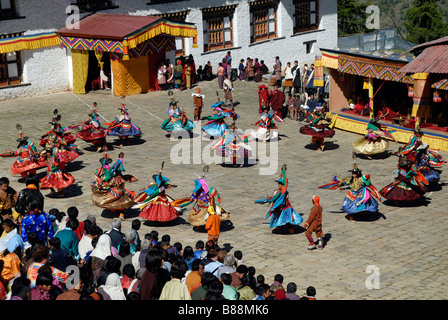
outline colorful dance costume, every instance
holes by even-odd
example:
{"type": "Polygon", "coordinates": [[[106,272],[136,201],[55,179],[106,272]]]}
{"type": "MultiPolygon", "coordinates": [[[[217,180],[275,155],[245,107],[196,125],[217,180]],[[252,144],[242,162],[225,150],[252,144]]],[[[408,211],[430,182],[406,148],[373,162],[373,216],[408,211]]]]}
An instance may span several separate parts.
{"type": "Polygon", "coordinates": [[[51,130],[41,136],[40,141],[41,139],[40,146],[47,148],[52,147],[55,142],[59,140],[59,141],[63,141],[66,145],[72,145],[76,141],[76,137],[69,131],[69,127],[64,127],[60,124],[61,116],[55,108],[53,115],[52,121],[48,123],[51,125],[51,130]]]}
{"type": "Polygon", "coordinates": [[[423,175],[428,182],[428,188],[432,188],[437,185],[440,180],[440,175],[433,167],[430,163],[430,158],[428,154],[428,144],[423,144],[417,148],[417,152],[415,152],[415,158],[414,162],[417,170],[423,175]]]}
{"type": "MultiPolygon", "coordinates": [[[[99,207],[113,211],[123,211],[126,209],[131,207],[136,204],[133,199],[134,193],[125,189],[125,182],[124,180],[114,176],[109,165],[112,161],[108,155],[104,155],[100,160],[101,166],[95,175],[95,180],[92,184],[92,203],[99,207]]],[[[120,218],[124,220],[124,214],[120,212],[120,218]]]]}
{"type": "Polygon", "coordinates": [[[36,169],[44,167],[45,165],[44,163],[40,162],[36,148],[32,142],[27,142],[28,138],[24,136],[17,139],[19,143],[17,150],[9,156],[18,156],[17,160],[12,164],[11,171],[12,175],[21,174],[25,179],[28,174],[36,174],[36,169]]]}
{"type": "Polygon", "coordinates": [[[352,170],[348,171],[352,173],[352,176],[340,181],[335,177],[333,178],[331,183],[319,187],[317,188],[334,190],[341,187],[348,188],[347,194],[342,203],[342,210],[349,215],[364,212],[370,212],[374,213],[378,211],[378,201],[381,201],[380,194],[374,185],[370,182],[370,174],[362,175],[362,171],[355,166],[352,170]]]}
{"type": "Polygon", "coordinates": [[[291,204],[289,198],[289,193],[287,189],[288,185],[288,179],[286,176],[286,168],[287,167],[283,166],[281,175],[279,180],[275,180],[282,186],[277,190],[276,190],[273,196],[266,199],[256,200],[255,203],[262,204],[269,203],[273,203],[265,218],[266,219],[270,218],[270,228],[275,228],[277,232],[281,226],[286,225],[289,227],[291,234],[293,232],[292,225],[298,225],[302,223],[303,219],[294,209],[291,204]]]}
{"type": "Polygon", "coordinates": [[[263,113],[260,115],[261,119],[254,124],[257,126],[257,130],[252,130],[251,135],[254,139],[257,139],[265,142],[274,139],[278,138],[278,128],[275,121],[283,123],[283,119],[275,114],[273,110],[266,112],[269,108],[263,106],[263,113]]]}
{"type": "Polygon", "coordinates": [[[220,216],[221,220],[225,220],[229,218],[229,214],[220,206],[221,200],[220,196],[216,189],[208,187],[205,177],[201,178],[197,179],[194,182],[195,187],[190,197],[190,203],[194,200],[194,204],[189,214],[188,220],[190,224],[194,227],[198,227],[206,224],[207,219],[209,215],[208,209],[210,205],[210,198],[217,196],[217,203],[215,206],[216,210],[215,211],[218,216],[220,216]]]}
{"type": "Polygon", "coordinates": [[[221,157],[230,160],[224,163],[239,164],[243,165],[245,160],[252,156],[251,147],[247,144],[249,141],[249,135],[247,134],[245,135],[239,134],[238,129],[232,124],[229,129],[225,131],[221,138],[218,139],[216,143],[211,146],[211,150],[215,150],[216,154],[221,157]]]}
{"type": "Polygon", "coordinates": [[[45,157],[45,163],[47,164],[48,170],[47,175],[40,180],[40,189],[51,189],[52,193],[54,192],[54,189],[56,189],[62,194],[63,189],[73,184],[75,181],[74,177],[70,174],[62,171],[60,167],[60,163],[58,154],[52,157],[49,151],[45,157]]]}
{"type": "Polygon", "coordinates": [[[353,146],[355,150],[359,153],[369,156],[375,154],[379,154],[388,150],[389,144],[388,140],[384,139],[387,137],[392,138],[395,142],[396,140],[391,134],[392,131],[388,131],[380,126],[375,120],[371,120],[367,125],[367,132],[363,138],[358,139],[353,142],[353,146]]]}
{"type": "Polygon", "coordinates": [[[117,109],[121,110],[121,114],[116,117],[112,123],[106,123],[106,125],[109,125],[108,130],[108,135],[113,136],[118,136],[121,142],[121,146],[123,144],[123,140],[127,139],[130,137],[135,137],[139,138],[142,133],[140,128],[131,122],[131,118],[126,108],[126,104],[121,104],[121,107],[117,109]]]}
{"type": "Polygon", "coordinates": [[[213,116],[208,116],[207,118],[208,122],[202,128],[202,130],[211,136],[222,136],[228,128],[227,124],[224,119],[228,117],[235,120],[239,117],[233,109],[222,109],[223,102],[219,101],[211,106],[214,110],[213,116]]]}
{"type": "Polygon", "coordinates": [[[408,202],[415,201],[421,198],[428,190],[426,186],[428,182],[421,172],[416,169],[411,160],[406,159],[402,159],[398,164],[397,176],[394,182],[386,186],[379,191],[381,195],[388,200],[396,202],[408,202]]]}
{"type": "Polygon", "coordinates": [[[96,109],[95,109],[88,115],[92,118],[87,120],[76,126],[69,127],[72,129],[75,129],[79,131],[75,136],[86,142],[92,143],[97,148],[97,152],[103,151],[107,151],[107,146],[106,139],[107,133],[106,129],[102,127],[96,109]]]}
{"type": "Polygon", "coordinates": [[[324,138],[332,137],[335,135],[335,131],[326,124],[320,123],[321,121],[326,120],[326,114],[324,113],[320,115],[319,114],[311,115],[314,117],[309,125],[305,125],[300,127],[299,131],[301,134],[310,135],[312,136],[312,143],[318,144],[318,150],[324,151],[324,138]]]}
{"type": "Polygon", "coordinates": [[[172,205],[174,201],[172,198],[165,194],[165,189],[177,187],[168,183],[169,179],[159,174],[157,175],[153,175],[153,181],[146,189],[136,196],[135,201],[138,202],[138,206],[141,210],[139,216],[150,221],[165,222],[171,221],[175,219],[179,216],[181,209],[177,206],[172,205]],[[143,201],[143,205],[139,203],[143,201]]]}
{"type": "Polygon", "coordinates": [[[177,101],[171,101],[167,110],[169,117],[161,124],[161,128],[169,132],[190,131],[194,129],[195,125],[194,125],[193,121],[189,120],[186,115],[182,108],[177,106],[177,101]]]}

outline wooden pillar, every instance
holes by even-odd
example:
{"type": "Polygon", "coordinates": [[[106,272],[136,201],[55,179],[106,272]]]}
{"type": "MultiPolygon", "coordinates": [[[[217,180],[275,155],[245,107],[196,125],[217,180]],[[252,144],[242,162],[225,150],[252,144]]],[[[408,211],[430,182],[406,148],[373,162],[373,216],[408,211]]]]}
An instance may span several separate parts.
{"type": "Polygon", "coordinates": [[[426,120],[431,117],[431,113],[430,104],[431,106],[432,93],[430,85],[430,81],[428,81],[429,75],[428,73],[416,73],[412,75],[414,82],[414,88],[413,107],[411,116],[415,118],[415,123],[416,129],[420,124],[423,118],[426,122],[426,120]]]}
{"type": "Polygon", "coordinates": [[[374,104],[373,99],[374,93],[373,82],[373,78],[371,77],[369,77],[369,87],[368,85],[369,94],[370,112],[370,119],[373,119],[374,117],[374,104]]]}

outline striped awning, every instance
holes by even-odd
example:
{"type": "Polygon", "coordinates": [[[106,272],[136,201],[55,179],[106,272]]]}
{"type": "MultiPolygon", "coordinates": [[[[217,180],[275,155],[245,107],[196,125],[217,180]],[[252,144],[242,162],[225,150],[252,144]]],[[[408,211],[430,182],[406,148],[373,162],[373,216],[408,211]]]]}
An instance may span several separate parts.
{"type": "Polygon", "coordinates": [[[4,53],[25,50],[31,50],[40,48],[44,47],[59,46],[60,42],[58,35],[54,32],[45,32],[47,33],[42,33],[27,35],[23,35],[23,33],[17,34],[12,37],[8,37],[0,38],[0,53],[4,53]]]}
{"type": "Polygon", "coordinates": [[[448,90],[448,79],[443,79],[439,81],[438,81],[431,85],[431,86],[433,89],[442,90],[448,90]]]}

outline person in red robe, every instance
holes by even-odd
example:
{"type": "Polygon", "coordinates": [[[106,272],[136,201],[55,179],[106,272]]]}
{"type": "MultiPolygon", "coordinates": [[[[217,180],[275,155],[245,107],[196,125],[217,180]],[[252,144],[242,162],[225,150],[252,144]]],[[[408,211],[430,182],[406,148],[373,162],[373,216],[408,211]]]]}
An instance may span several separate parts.
{"type": "Polygon", "coordinates": [[[275,114],[283,119],[283,114],[282,110],[283,108],[283,104],[285,100],[285,96],[283,92],[278,90],[278,86],[274,86],[274,89],[269,97],[270,105],[275,114]]]}
{"type": "Polygon", "coordinates": [[[271,93],[271,90],[265,85],[261,85],[257,87],[257,91],[259,99],[259,113],[261,113],[263,112],[262,108],[263,104],[264,101],[265,106],[269,107],[270,106],[269,97],[271,93]]]}

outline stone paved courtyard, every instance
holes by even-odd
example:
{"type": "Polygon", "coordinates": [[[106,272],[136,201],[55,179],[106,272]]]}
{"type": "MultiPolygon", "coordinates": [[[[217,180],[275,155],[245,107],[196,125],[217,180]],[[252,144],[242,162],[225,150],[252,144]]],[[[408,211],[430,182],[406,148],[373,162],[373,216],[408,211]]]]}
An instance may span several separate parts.
{"type": "MultiPolygon", "coordinates": [[[[328,183],[333,176],[344,179],[352,165],[352,142],[361,136],[338,130],[334,138],[327,141],[325,152],[315,151],[310,143],[311,137],[299,134],[300,123],[287,119],[285,124],[279,124],[280,140],[278,144],[278,166],[274,174],[260,175],[260,168],[268,166],[259,162],[242,168],[211,164],[207,179],[209,186],[215,187],[221,195],[223,208],[231,213],[231,220],[224,222],[219,244],[231,251],[242,250],[245,265],[256,267],[257,274],[263,274],[268,283],[272,283],[275,273],[283,274],[286,284],[292,280],[297,284],[299,296],[305,294],[305,288],[311,285],[317,288],[317,299],[448,299],[448,263],[446,237],[448,227],[446,216],[448,207],[446,187],[428,194],[424,203],[414,207],[397,207],[380,204],[380,214],[353,222],[348,220],[340,207],[346,192],[316,189],[321,185],[328,183]],[[295,234],[273,234],[265,217],[268,210],[266,205],[253,204],[255,200],[265,198],[267,193],[272,195],[282,164],[287,164],[290,198],[295,209],[307,220],[313,195],[319,195],[324,209],[323,226],[326,242],[324,250],[309,251],[303,228],[297,228],[295,234]],[[366,273],[367,266],[376,266],[379,271],[380,289],[366,288],[366,280],[372,273],[366,273]]],[[[193,180],[202,173],[203,163],[173,164],[169,157],[173,146],[178,146],[180,142],[172,141],[159,126],[167,116],[168,92],[154,92],[126,98],[128,109],[134,123],[142,128],[143,134],[141,143],[121,147],[109,136],[108,141],[112,147],[109,153],[115,162],[119,152],[124,151],[126,172],[135,175],[140,181],[126,185],[129,190],[138,191],[144,189],[165,160],[164,175],[179,187],[166,192],[174,198],[188,197],[193,188],[193,180]]],[[[1,130],[0,151],[15,150],[17,136],[16,123],[21,123],[25,133],[37,146],[39,137],[48,130],[53,111],[56,107],[62,116],[61,124],[65,126],[85,120],[93,102],[97,102],[102,122],[112,121],[119,111],[120,98],[103,91],[76,96],[71,92],[0,102],[0,126],[1,130]]],[[[77,184],[67,189],[65,198],[46,198],[44,207],[48,210],[54,207],[64,211],[73,204],[79,208],[81,221],[89,214],[96,214],[98,223],[104,230],[108,230],[113,216],[92,204],[90,186],[94,171],[98,168],[100,155],[88,144],[78,138],[76,142],[83,154],[67,166],[68,171],[75,177],[77,184]]],[[[188,222],[189,207],[177,220],[165,226],[144,223],[139,232],[141,236],[152,230],[171,235],[171,241],[193,246],[198,239],[207,240],[206,232],[194,232],[188,222]]],[[[258,100],[255,83],[236,81],[236,110],[240,117],[236,123],[244,131],[258,120],[258,100]]],[[[372,183],[379,189],[393,181],[397,160],[397,156],[389,155],[378,159],[358,159],[359,168],[371,175],[372,183]]],[[[210,105],[216,102],[217,81],[199,83],[205,98],[203,116],[212,115],[210,105]]],[[[10,168],[15,158],[0,158],[0,176],[7,176],[17,191],[25,186],[11,175],[10,168]]],[[[189,117],[193,116],[191,90],[174,93],[189,117]]],[[[138,216],[138,210],[129,210],[121,230],[128,231],[132,220],[138,216]]],[[[399,145],[391,141],[389,151],[396,151],[399,145]]],[[[202,149],[211,143],[203,137],[202,149]]],[[[446,183],[446,171],[442,174],[441,185],[446,183]]],[[[43,177],[45,170],[41,169],[38,175],[43,177]]],[[[448,153],[442,152],[443,157],[448,159],[448,153]]],[[[192,141],[201,137],[194,135],[192,141]]]]}

